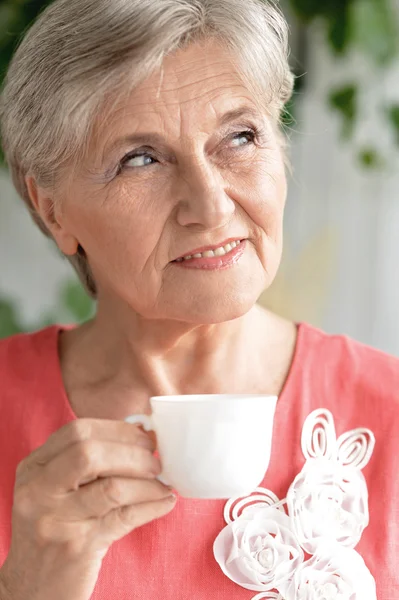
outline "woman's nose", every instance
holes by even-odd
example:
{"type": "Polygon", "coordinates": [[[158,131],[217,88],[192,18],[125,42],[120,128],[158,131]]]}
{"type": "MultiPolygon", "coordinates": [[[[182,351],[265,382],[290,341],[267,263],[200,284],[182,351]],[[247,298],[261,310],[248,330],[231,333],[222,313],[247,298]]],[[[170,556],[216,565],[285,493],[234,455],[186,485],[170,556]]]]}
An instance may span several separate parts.
{"type": "Polygon", "coordinates": [[[180,225],[185,227],[194,226],[205,230],[219,228],[228,224],[235,211],[235,203],[228,195],[225,189],[225,183],[220,173],[213,167],[206,165],[200,165],[191,168],[188,175],[186,171],[180,178],[180,183],[178,187],[177,220],[180,225]]]}

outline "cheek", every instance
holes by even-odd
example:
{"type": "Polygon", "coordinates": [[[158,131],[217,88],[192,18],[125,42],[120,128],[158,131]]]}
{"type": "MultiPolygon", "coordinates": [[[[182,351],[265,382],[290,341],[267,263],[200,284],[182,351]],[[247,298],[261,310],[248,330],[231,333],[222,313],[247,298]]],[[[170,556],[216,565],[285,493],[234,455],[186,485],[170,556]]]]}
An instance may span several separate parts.
{"type": "Polygon", "coordinates": [[[247,199],[244,208],[255,224],[270,238],[277,241],[281,240],[282,234],[282,223],[287,191],[287,184],[285,170],[282,160],[277,157],[264,160],[255,165],[251,172],[246,174],[241,180],[241,185],[245,192],[247,199]]]}
{"type": "Polygon", "coordinates": [[[69,224],[74,231],[79,242],[84,249],[93,264],[112,264],[113,268],[131,268],[135,266],[139,270],[153,253],[162,230],[165,216],[162,212],[159,202],[155,203],[154,198],[159,198],[159,194],[145,192],[140,194],[135,186],[128,185],[126,181],[122,180],[83,197],[80,192],[80,199],[73,202],[68,210],[69,224]]]}

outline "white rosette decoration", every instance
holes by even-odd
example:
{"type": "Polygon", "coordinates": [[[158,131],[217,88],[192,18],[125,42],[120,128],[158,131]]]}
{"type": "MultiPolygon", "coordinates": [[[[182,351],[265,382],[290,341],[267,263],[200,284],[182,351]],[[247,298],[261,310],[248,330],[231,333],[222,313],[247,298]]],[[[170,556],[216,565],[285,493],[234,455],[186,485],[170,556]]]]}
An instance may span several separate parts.
{"type": "Polygon", "coordinates": [[[320,548],[314,556],[306,562],[302,564],[296,572],[290,586],[285,594],[285,600],[377,600],[375,581],[360,555],[354,550],[338,546],[332,553],[330,545],[324,548],[320,548]]]}
{"type": "Polygon", "coordinates": [[[261,592],[252,598],[252,600],[284,600],[284,598],[277,592],[278,593],[272,592],[261,592]]]}
{"type": "Polygon", "coordinates": [[[342,469],[337,465],[314,465],[307,465],[296,478],[291,486],[287,495],[288,509],[293,521],[293,526],[299,542],[307,553],[312,554],[316,551],[319,543],[327,540],[336,541],[345,546],[354,548],[360,539],[364,529],[368,524],[368,499],[367,486],[363,475],[359,472],[342,469]]]}
{"type": "Polygon", "coordinates": [[[250,590],[265,592],[277,589],[291,578],[296,570],[303,561],[304,555],[291,529],[290,519],[276,502],[275,506],[265,502],[248,506],[236,520],[232,521],[224,528],[216,539],[214,545],[214,555],[222,570],[231,580],[243,587],[250,590]]]}
{"type": "Polygon", "coordinates": [[[332,414],[325,410],[312,413],[305,422],[302,434],[302,448],[307,462],[290,487],[287,496],[288,511],[293,521],[293,526],[299,542],[305,551],[311,555],[315,552],[319,544],[326,541],[336,542],[353,549],[359,541],[363,532],[369,521],[367,484],[361,470],[370,459],[374,446],[374,435],[367,429],[358,429],[343,435],[337,441],[332,414]]]}
{"type": "Polygon", "coordinates": [[[306,463],[290,487],[285,500],[280,500],[270,491],[259,487],[249,498],[235,498],[226,503],[224,515],[227,525],[216,538],[214,545],[214,555],[224,573],[241,587],[259,592],[252,600],[376,600],[375,582],[363,559],[354,549],[369,521],[367,483],[361,471],[369,461],[376,443],[373,434],[369,429],[358,429],[345,433],[337,439],[332,415],[328,410],[323,409],[312,412],[304,423],[302,434],[302,447],[306,463]],[[304,551],[312,557],[304,563],[304,551]]]}

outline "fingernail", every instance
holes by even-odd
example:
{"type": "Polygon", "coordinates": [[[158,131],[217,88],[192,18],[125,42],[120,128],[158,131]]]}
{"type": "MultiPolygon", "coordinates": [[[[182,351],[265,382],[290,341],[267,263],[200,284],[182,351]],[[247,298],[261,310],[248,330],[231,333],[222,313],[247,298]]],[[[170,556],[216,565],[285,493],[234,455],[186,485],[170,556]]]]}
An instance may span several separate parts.
{"type": "Polygon", "coordinates": [[[166,498],[167,501],[172,503],[176,501],[177,497],[176,494],[172,494],[166,498]]]}

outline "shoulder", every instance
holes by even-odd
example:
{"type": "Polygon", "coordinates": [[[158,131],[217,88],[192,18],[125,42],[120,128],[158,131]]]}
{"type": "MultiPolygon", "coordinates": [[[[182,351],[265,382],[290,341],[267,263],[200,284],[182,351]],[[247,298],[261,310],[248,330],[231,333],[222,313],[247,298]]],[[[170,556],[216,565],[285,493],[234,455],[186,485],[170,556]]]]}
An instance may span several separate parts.
{"type": "MultiPolygon", "coordinates": [[[[329,335],[306,324],[301,324],[299,331],[294,372],[291,382],[293,405],[297,397],[301,417],[306,416],[316,409],[328,409],[334,417],[337,435],[353,432],[359,432],[360,436],[357,442],[359,452],[365,442],[364,429],[371,431],[375,439],[375,447],[372,459],[366,469],[368,480],[377,499],[390,497],[399,500],[399,480],[397,476],[397,459],[399,452],[399,359],[342,335],[329,335]]],[[[372,510],[378,511],[377,504],[372,510]]]]}
{"type": "Polygon", "coordinates": [[[319,388],[326,388],[325,392],[340,393],[343,397],[354,396],[364,402],[375,400],[392,400],[397,411],[399,407],[399,359],[395,357],[356,341],[345,335],[330,335],[306,324],[302,324],[299,330],[298,347],[298,360],[302,369],[319,382],[319,388]]]}
{"type": "Polygon", "coordinates": [[[300,333],[313,348],[319,351],[327,352],[332,355],[337,355],[343,351],[346,356],[361,357],[365,359],[373,358],[379,362],[386,364],[386,362],[399,365],[399,358],[384,352],[380,350],[360,342],[346,335],[340,334],[329,334],[316,327],[306,323],[301,323],[299,326],[300,333]]]}
{"type": "Polygon", "coordinates": [[[35,377],[36,368],[41,364],[45,364],[52,350],[56,348],[59,326],[52,326],[33,333],[19,334],[0,340],[0,381],[5,382],[6,386],[19,381],[25,381],[30,378],[35,377]]]}
{"type": "Polygon", "coordinates": [[[60,328],[59,326],[55,325],[30,333],[22,333],[1,339],[0,340],[0,363],[13,357],[19,356],[20,357],[35,354],[42,349],[43,346],[47,344],[50,339],[55,337],[60,328]]]}

